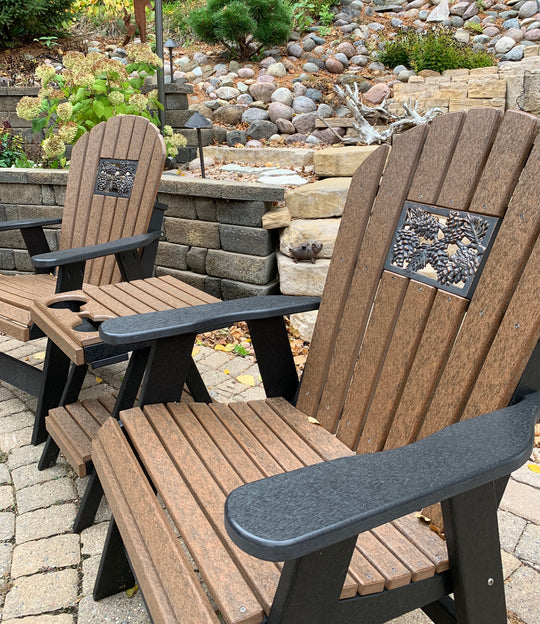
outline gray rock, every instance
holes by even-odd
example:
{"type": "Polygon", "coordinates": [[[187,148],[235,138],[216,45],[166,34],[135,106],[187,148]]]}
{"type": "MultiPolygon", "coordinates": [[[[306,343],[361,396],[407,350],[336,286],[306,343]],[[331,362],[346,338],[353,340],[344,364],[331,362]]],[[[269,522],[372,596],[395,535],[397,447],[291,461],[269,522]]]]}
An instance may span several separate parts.
{"type": "Polygon", "coordinates": [[[307,113],[312,112],[316,110],[316,106],[315,102],[311,99],[305,96],[298,96],[293,100],[292,107],[296,113],[307,113]]]}
{"type": "Polygon", "coordinates": [[[274,92],[276,88],[272,83],[266,82],[259,82],[259,81],[249,86],[249,93],[255,100],[259,100],[263,102],[271,102],[271,97],[274,92]]]}
{"type": "Polygon", "coordinates": [[[519,28],[519,20],[516,18],[510,18],[512,19],[508,19],[503,22],[502,26],[504,30],[509,30],[513,28],[519,28]]]}
{"type": "Polygon", "coordinates": [[[529,0],[523,3],[519,9],[518,17],[522,19],[531,17],[536,14],[539,10],[538,4],[537,0],[529,0]]]}
{"type": "Polygon", "coordinates": [[[455,28],[459,28],[463,26],[464,25],[464,21],[462,17],[453,15],[455,16],[451,16],[450,21],[450,25],[455,28]]]}
{"type": "Polygon", "coordinates": [[[353,56],[350,60],[350,63],[357,66],[364,67],[368,64],[369,60],[369,57],[361,54],[353,56]]]}
{"type": "Polygon", "coordinates": [[[272,102],[278,102],[285,105],[290,106],[292,103],[294,97],[291,91],[288,88],[282,87],[277,89],[272,93],[271,98],[272,102]]]}
{"type": "Polygon", "coordinates": [[[285,119],[290,121],[293,117],[295,113],[292,107],[291,107],[279,102],[272,102],[269,106],[268,111],[268,115],[271,121],[275,123],[277,119],[285,119]]]}
{"type": "Polygon", "coordinates": [[[285,144],[301,143],[305,142],[307,138],[308,137],[304,134],[297,134],[299,133],[288,136],[285,141],[287,143],[285,144]]]}
{"type": "Polygon", "coordinates": [[[500,31],[498,27],[494,26],[489,26],[485,28],[484,29],[484,34],[491,38],[492,38],[498,35],[500,31]]]}
{"type": "Polygon", "coordinates": [[[297,58],[301,57],[304,50],[302,48],[298,43],[295,42],[291,43],[287,46],[287,53],[291,56],[293,56],[297,58]]]}
{"type": "Polygon", "coordinates": [[[302,114],[295,116],[292,120],[296,132],[304,134],[309,134],[315,129],[317,116],[313,111],[312,113],[308,113],[302,114]]]}
{"type": "Polygon", "coordinates": [[[315,64],[312,62],[308,62],[303,65],[303,71],[314,74],[318,72],[319,71],[319,67],[315,64]]]}
{"type": "Polygon", "coordinates": [[[317,113],[321,118],[327,118],[332,116],[333,114],[333,108],[327,104],[322,103],[318,106],[317,113]]]}
{"type": "Polygon", "coordinates": [[[504,36],[511,37],[515,41],[518,43],[522,41],[524,37],[524,35],[521,30],[522,29],[516,28],[515,29],[511,29],[506,32],[504,36]]]}
{"type": "MultiPolygon", "coordinates": [[[[316,130],[311,135],[319,139],[321,143],[328,144],[340,143],[340,140],[332,130],[328,128],[316,130]]],[[[339,133],[340,130],[345,131],[341,128],[334,129],[339,133]]]]}
{"type": "Polygon", "coordinates": [[[348,42],[341,42],[336,48],[336,52],[344,54],[349,60],[352,57],[356,54],[356,50],[352,43],[348,42]]]}
{"type": "Polygon", "coordinates": [[[522,61],[524,54],[524,45],[517,45],[501,57],[501,61],[522,61]]]}
{"type": "Polygon", "coordinates": [[[307,87],[300,82],[296,82],[293,86],[293,93],[295,97],[301,96],[305,95],[307,91],[307,87]]]}
{"type": "Polygon", "coordinates": [[[261,74],[258,78],[258,82],[263,83],[274,83],[275,81],[275,77],[268,74],[261,74]]]}
{"type": "Polygon", "coordinates": [[[207,65],[209,61],[208,62],[208,57],[204,54],[200,52],[196,52],[193,56],[193,60],[197,62],[200,65],[207,65]]]}
{"type": "Polygon", "coordinates": [[[333,57],[329,57],[325,62],[325,66],[327,70],[331,73],[340,74],[344,71],[344,65],[337,59],[333,57]]]}
{"type": "Polygon", "coordinates": [[[307,98],[308,97],[313,100],[317,102],[321,100],[322,98],[322,92],[317,89],[312,88],[308,88],[305,94],[307,98]]]}
{"type": "Polygon", "coordinates": [[[393,70],[393,74],[397,76],[402,72],[402,71],[408,69],[403,65],[397,65],[393,70]]]}
{"type": "Polygon", "coordinates": [[[470,39],[470,32],[463,28],[459,28],[454,34],[454,38],[459,42],[464,43],[468,43],[470,39]]]}
{"type": "Polygon", "coordinates": [[[247,106],[253,102],[254,101],[252,96],[247,93],[242,93],[237,99],[237,104],[239,104],[243,106],[247,106]]]}
{"type": "Polygon", "coordinates": [[[270,117],[268,111],[258,108],[249,108],[242,114],[241,121],[244,123],[252,124],[256,121],[261,120],[266,120],[270,117]]]}
{"type": "Polygon", "coordinates": [[[368,69],[372,71],[385,71],[385,67],[383,63],[379,62],[373,62],[368,65],[368,69]]]}
{"type": "Polygon", "coordinates": [[[226,144],[232,147],[236,145],[236,144],[240,144],[244,145],[247,141],[247,133],[243,130],[239,130],[235,129],[228,132],[226,136],[226,144]]]}
{"type": "Polygon", "coordinates": [[[227,101],[235,98],[241,94],[240,90],[229,86],[219,87],[215,92],[220,99],[228,100],[227,101]]]}
{"type": "Polygon", "coordinates": [[[247,141],[246,146],[248,148],[261,148],[263,147],[263,143],[262,142],[258,140],[253,139],[247,141]]]}
{"type": "Polygon", "coordinates": [[[349,65],[349,60],[347,56],[343,53],[342,53],[337,52],[334,56],[335,60],[336,58],[346,69],[349,65]]]}
{"type": "Polygon", "coordinates": [[[477,6],[475,2],[471,3],[462,16],[464,20],[466,20],[472,17],[477,15],[479,11],[477,6]]]}
{"type": "Polygon", "coordinates": [[[469,6],[469,2],[457,2],[450,7],[449,11],[450,15],[463,16],[463,15],[469,6]]]}
{"type": "Polygon", "coordinates": [[[501,54],[505,54],[511,50],[515,46],[516,42],[510,37],[502,36],[495,44],[495,49],[496,53],[501,54]]]}
{"type": "Polygon", "coordinates": [[[282,62],[278,62],[271,65],[267,68],[267,75],[277,77],[281,77],[286,75],[287,71],[285,67],[282,62]]]}
{"type": "Polygon", "coordinates": [[[312,34],[311,37],[315,42],[318,45],[323,45],[326,43],[325,39],[318,36],[314,34],[312,34]]]}
{"type": "Polygon", "coordinates": [[[253,69],[249,68],[240,68],[237,73],[238,73],[238,77],[242,79],[248,79],[254,77],[255,73],[253,69]]]}
{"type": "Polygon", "coordinates": [[[535,21],[527,25],[527,30],[531,30],[540,28],[540,21],[535,21]]]}
{"type": "Polygon", "coordinates": [[[222,123],[226,125],[235,125],[239,123],[241,119],[244,109],[242,106],[236,105],[227,105],[219,108],[214,112],[214,116],[213,118],[215,122],[222,123]]]}
{"type": "Polygon", "coordinates": [[[430,12],[429,10],[421,10],[418,14],[418,18],[423,21],[426,21],[429,16],[430,12]]]}
{"type": "Polygon", "coordinates": [[[490,39],[489,36],[488,36],[484,34],[480,34],[482,35],[477,35],[472,39],[473,43],[477,43],[483,45],[488,43],[490,39]]]}
{"type": "Polygon", "coordinates": [[[427,18],[427,22],[441,22],[445,20],[449,17],[449,6],[447,0],[442,0],[429,14],[427,18]]]}
{"type": "Polygon", "coordinates": [[[276,125],[270,121],[264,120],[259,120],[254,122],[248,127],[247,132],[248,136],[253,139],[257,140],[262,139],[268,139],[272,135],[276,133],[278,129],[276,125]]]}
{"type": "Polygon", "coordinates": [[[534,29],[528,30],[525,35],[525,39],[528,41],[537,42],[535,41],[540,41],[540,28],[536,28],[534,29]]]}
{"type": "Polygon", "coordinates": [[[310,37],[306,37],[302,42],[302,46],[304,51],[309,52],[313,50],[316,46],[317,45],[315,41],[310,37]]]}
{"type": "Polygon", "coordinates": [[[293,124],[290,120],[280,118],[275,121],[275,123],[280,133],[285,134],[295,134],[296,130],[293,124]]]}
{"type": "Polygon", "coordinates": [[[403,21],[401,19],[397,18],[392,18],[390,22],[391,26],[394,28],[399,28],[403,25],[403,21]]]}
{"type": "Polygon", "coordinates": [[[409,78],[414,75],[416,74],[413,70],[409,70],[405,69],[399,73],[398,78],[401,82],[408,82],[409,78]]]}
{"type": "Polygon", "coordinates": [[[312,51],[312,54],[319,57],[323,55],[325,52],[325,46],[319,45],[320,46],[316,46],[312,51]]]}

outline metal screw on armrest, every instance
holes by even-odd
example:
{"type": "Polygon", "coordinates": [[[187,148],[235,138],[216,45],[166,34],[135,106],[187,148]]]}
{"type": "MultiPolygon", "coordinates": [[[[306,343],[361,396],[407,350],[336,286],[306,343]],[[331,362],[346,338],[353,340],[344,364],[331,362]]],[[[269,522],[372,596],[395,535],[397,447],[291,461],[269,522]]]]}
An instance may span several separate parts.
{"type": "Polygon", "coordinates": [[[488,578],[487,582],[488,586],[493,586],[494,584],[494,579],[492,578],[488,578]]]}

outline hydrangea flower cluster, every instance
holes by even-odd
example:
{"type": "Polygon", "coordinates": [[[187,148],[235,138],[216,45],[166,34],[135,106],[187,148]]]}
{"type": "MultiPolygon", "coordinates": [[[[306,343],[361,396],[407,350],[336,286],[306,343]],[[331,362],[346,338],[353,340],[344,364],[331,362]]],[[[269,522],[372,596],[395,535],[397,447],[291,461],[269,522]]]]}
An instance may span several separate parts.
{"type": "MultiPolygon", "coordinates": [[[[123,65],[119,60],[109,59],[99,53],[93,52],[86,55],[75,51],[66,53],[63,59],[63,71],[58,71],[51,65],[44,64],[37,68],[36,75],[42,85],[37,98],[23,97],[17,107],[17,116],[32,121],[32,130],[35,133],[45,130],[45,138],[42,143],[43,156],[51,167],[66,166],[64,155],[66,145],[72,144],[95,125],[115,115],[132,114],[144,117],[158,124],[157,110],[162,107],[157,96],[157,90],[144,94],[142,88],[146,78],[153,76],[161,65],[161,59],[145,44],[133,44],[127,47],[129,64],[123,65]]],[[[177,138],[169,137],[170,155],[182,144],[183,137],[177,138]]]]}

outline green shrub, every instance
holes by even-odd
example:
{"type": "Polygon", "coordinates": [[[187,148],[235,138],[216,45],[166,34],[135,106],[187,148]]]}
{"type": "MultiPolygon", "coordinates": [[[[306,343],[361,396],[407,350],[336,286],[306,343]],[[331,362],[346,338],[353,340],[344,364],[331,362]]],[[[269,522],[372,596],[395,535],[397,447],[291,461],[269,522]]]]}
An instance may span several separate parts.
{"type": "Polygon", "coordinates": [[[72,8],[74,0],[1,0],[0,5],[0,49],[11,47],[23,41],[41,37],[60,36],[66,34],[66,25],[73,19],[72,8]]]}
{"type": "Polygon", "coordinates": [[[206,6],[192,11],[187,21],[197,37],[210,44],[222,43],[233,55],[245,60],[257,54],[265,47],[285,43],[292,25],[292,13],[290,7],[282,0],[208,0],[206,6]],[[258,44],[253,46],[250,42],[251,37],[258,44]]]}
{"type": "Polygon", "coordinates": [[[451,31],[440,29],[419,34],[415,32],[403,33],[397,36],[395,40],[386,44],[385,48],[380,54],[380,61],[388,67],[394,67],[401,64],[418,72],[424,69],[429,69],[440,72],[449,69],[458,69],[462,68],[469,69],[494,65],[494,58],[486,52],[473,50],[471,45],[457,42],[451,31]]]}
{"type": "Polygon", "coordinates": [[[21,136],[14,133],[8,121],[0,122],[0,168],[14,167],[32,167],[34,163],[27,158],[23,148],[23,140],[21,136]]]}

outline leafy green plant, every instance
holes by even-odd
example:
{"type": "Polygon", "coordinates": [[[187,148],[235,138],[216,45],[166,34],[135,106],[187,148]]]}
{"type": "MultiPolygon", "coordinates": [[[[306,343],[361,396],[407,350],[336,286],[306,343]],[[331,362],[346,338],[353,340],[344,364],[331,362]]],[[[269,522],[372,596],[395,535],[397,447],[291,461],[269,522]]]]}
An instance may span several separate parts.
{"type": "Polygon", "coordinates": [[[495,58],[486,52],[474,50],[471,45],[458,42],[454,37],[452,32],[444,29],[438,29],[420,34],[413,32],[399,34],[394,41],[387,43],[384,49],[380,54],[380,61],[388,67],[394,67],[401,64],[418,72],[424,69],[429,69],[441,72],[447,69],[472,69],[478,67],[492,66],[495,58]]]}
{"type": "Polygon", "coordinates": [[[315,10],[315,4],[310,0],[299,0],[292,4],[293,18],[293,28],[300,33],[302,33],[308,29],[313,23],[314,19],[313,15],[315,10]]]}
{"type": "Polygon", "coordinates": [[[465,24],[465,28],[466,28],[471,31],[478,34],[482,34],[483,33],[483,29],[481,24],[479,23],[467,22],[469,23],[465,24]]]}
{"type": "Polygon", "coordinates": [[[74,17],[73,6],[74,0],[1,0],[0,5],[0,49],[13,47],[26,40],[31,40],[36,37],[59,36],[66,33],[66,27],[74,17]]]}
{"type": "Polygon", "coordinates": [[[476,0],[475,3],[476,6],[479,12],[483,12],[485,10],[484,1],[482,0],[476,0]]]}
{"type": "Polygon", "coordinates": [[[23,148],[23,140],[21,136],[13,132],[8,121],[5,121],[0,124],[0,168],[13,167],[31,167],[35,164],[27,158],[23,148]]]}
{"type": "Polygon", "coordinates": [[[242,356],[240,357],[244,357],[251,354],[250,350],[239,344],[236,344],[233,351],[236,354],[242,356]]]}
{"type": "MultiPolygon", "coordinates": [[[[50,64],[37,67],[36,74],[43,84],[37,98],[23,97],[17,106],[18,117],[32,121],[32,132],[37,133],[43,130],[46,134],[42,144],[43,157],[50,167],[57,168],[66,166],[64,156],[66,145],[74,144],[82,135],[98,123],[118,114],[132,114],[142,116],[158,124],[157,109],[162,107],[158,100],[156,89],[145,95],[141,91],[146,77],[154,75],[161,61],[150,49],[147,44],[128,46],[127,50],[130,63],[125,66],[119,61],[106,58],[98,53],[83,54],[79,52],[69,52],[64,57],[64,71],[58,74],[50,64]]],[[[184,140],[169,137],[170,155],[175,155],[174,151],[184,140]]]]}
{"type": "Polygon", "coordinates": [[[318,34],[322,37],[324,37],[330,34],[331,34],[332,30],[331,27],[327,26],[320,26],[318,32],[318,34]]]}
{"type": "Polygon", "coordinates": [[[208,0],[206,6],[194,10],[189,14],[188,22],[197,37],[210,44],[220,43],[226,47],[232,55],[245,60],[257,54],[265,47],[282,44],[286,41],[292,25],[292,13],[290,7],[282,0],[208,0]]]}
{"type": "Polygon", "coordinates": [[[54,47],[58,46],[58,37],[54,36],[43,36],[38,38],[34,38],[34,41],[40,43],[50,49],[54,47]]]}
{"type": "Polygon", "coordinates": [[[334,17],[334,14],[331,10],[331,4],[324,4],[319,11],[319,20],[322,25],[327,27],[332,25],[334,17]]]}

